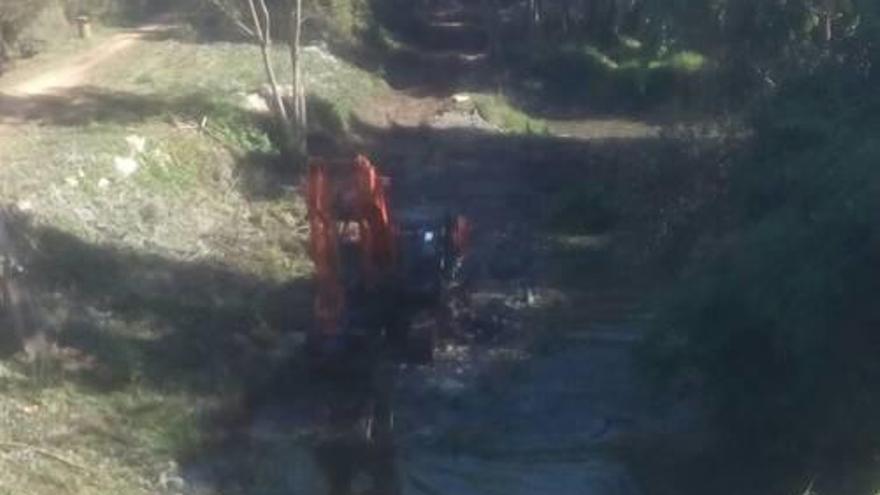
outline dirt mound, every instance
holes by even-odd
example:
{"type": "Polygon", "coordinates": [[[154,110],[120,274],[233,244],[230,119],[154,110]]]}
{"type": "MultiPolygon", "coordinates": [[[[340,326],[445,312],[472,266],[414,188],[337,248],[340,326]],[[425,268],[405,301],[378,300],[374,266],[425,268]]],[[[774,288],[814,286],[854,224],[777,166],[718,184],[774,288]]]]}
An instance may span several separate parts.
{"type": "Polygon", "coordinates": [[[415,92],[389,91],[375,97],[357,112],[358,119],[372,126],[386,129],[390,127],[424,127],[432,129],[472,129],[487,132],[500,132],[499,128],[484,119],[470,99],[456,96],[448,98],[413,96],[415,92]]]}

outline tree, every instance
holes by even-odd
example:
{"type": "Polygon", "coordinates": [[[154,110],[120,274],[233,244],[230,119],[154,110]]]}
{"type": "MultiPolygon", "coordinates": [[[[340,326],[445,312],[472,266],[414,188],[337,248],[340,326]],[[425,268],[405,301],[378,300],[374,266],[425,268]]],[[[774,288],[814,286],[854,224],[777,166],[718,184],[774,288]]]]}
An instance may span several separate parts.
{"type": "Polygon", "coordinates": [[[11,58],[11,52],[12,48],[16,43],[21,33],[37,16],[48,3],[46,0],[2,0],[0,3],[0,66],[11,58]]]}
{"type": "Polygon", "coordinates": [[[481,0],[483,21],[487,32],[490,56],[494,59],[499,55],[500,33],[500,8],[497,0],[481,0]]]}
{"type": "Polygon", "coordinates": [[[229,19],[247,37],[259,46],[264,69],[270,89],[272,102],[271,106],[282,135],[282,151],[297,159],[303,159],[308,155],[306,134],[307,130],[306,93],[302,69],[301,40],[303,17],[302,0],[286,0],[279,5],[274,5],[289,19],[289,28],[287,33],[292,69],[292,88],[288,95],[279,85],[272,57],[273,39],[273,14],[280,11],[270,7],[265,0],[207,0],[229,19]]]}
{"type": "Polygon", "coordinates": [[[306,93],[302,69],[301,46],[303,15],[302,0],[288,0],[291,4],[289,10],[289,20],[290,24],[289,35],[289,44],[292,72],[292,125],[296,133],[293,137],[295,150],[303,157],[307,152],[307,141],[306,137],[307,123],[306,93]]]}

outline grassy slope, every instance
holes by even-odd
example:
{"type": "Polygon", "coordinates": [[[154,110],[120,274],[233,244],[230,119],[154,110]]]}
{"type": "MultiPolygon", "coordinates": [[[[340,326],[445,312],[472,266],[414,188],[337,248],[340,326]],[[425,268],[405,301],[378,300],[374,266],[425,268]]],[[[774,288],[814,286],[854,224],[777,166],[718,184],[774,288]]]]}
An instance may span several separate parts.
{"type": "MultiPolygon", "coordinates": [[[[303,249],[302,206],[295,192],[276,186],[266,164],[273,161],[268,138],[239,103],[263,81],[257,54],[251,47],[228,44],[199,45],[169,41],[143,43],[95,73],[79,107],[56,109],[43,123],[14,129],[3,144],[0,197],[6,202],[15,202],[31,216],[26,232],[33,242],[35,296],[39,309],[65,345],[82,351],[36,368],[16,360],[0,363],[0,418],[0,493],[151,494],[175,481],[175,460],[200,443],[197,410],[234,391],[247,374],[246,356],[265,366],[267,351],[279,348],[284,337],[264,322],[272,317],[265,301],[280,287],[296,284],[311,271],[303,249]],[[138,171],[126,179],[113,168],[114,157],[128,155],[126,135],[146,137],[138,171]],[[193,127],[205,119],[206,131],[193,127]]],[[[379,87],[371,77],[317,50],[306,51],[309,78],[316,96],[327,100],[342,117],[357,101],[379,87]]]]}
{"type": "Polygon", "coordinates": [[[72,55],[99,44],[119,30],[115,28],[99,25],[93,26],[93,36],[87,40],[78,39],[75,34],[77,29],[67,21],[59,5],[51,5],[21,34],[20,41],[24,44],[34,44],[38,51],[35,56],[28,58],[17,58],[13,60],[12,65],[13,72],[4,74],[0,82],[0,89],[11,86],[20,81],[28,79],[39,73],[46,65],[60,62],[72,55]]]}

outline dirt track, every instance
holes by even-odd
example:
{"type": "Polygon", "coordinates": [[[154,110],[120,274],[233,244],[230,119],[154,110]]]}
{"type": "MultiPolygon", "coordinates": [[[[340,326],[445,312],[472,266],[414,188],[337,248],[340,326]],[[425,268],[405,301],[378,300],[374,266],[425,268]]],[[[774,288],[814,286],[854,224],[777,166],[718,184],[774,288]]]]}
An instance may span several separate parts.
{"type": "Polygon", "coordinates": [[[53,67],[38,75],[10,84],[0,79],[0,123],[11,124],[19,122],[24,116],[33,117],[39,115],[44,97],[64,98],[66,91],[84,84],[92,70],[120,55],[136,43],[151,35],[166,28],[165,24],[149,24],[136,29],[116,34],[87,51],[73,57],[59,66],[53,67]]]}
{"type": "Polygon", "coordinates": [[[97,66],[116,56],[147,35],[162,29],[162,25],[155,24],[142,27],[136,30],[122,33],[115,35],[88,51],[75,57],[64,65],[52,69],[38,76],[17,84],[11,88],[12,95],[37,95],[61,92],[65,89],[81,85],[88,73],[97,66]]]}

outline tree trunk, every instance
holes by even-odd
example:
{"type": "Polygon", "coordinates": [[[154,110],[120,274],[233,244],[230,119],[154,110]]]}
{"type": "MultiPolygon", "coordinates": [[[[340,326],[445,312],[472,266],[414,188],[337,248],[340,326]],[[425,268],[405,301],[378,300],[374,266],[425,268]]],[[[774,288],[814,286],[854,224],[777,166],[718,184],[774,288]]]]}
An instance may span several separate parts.
{"type": "Polygon", "coordinates": [[[833,38],[833,20],[835,9],[835,0],[825,0],[824,11],[824,41],[829,44],[833,38]]]}
{"type": "Polygon", "coordinates": [[[619,15],[620,9],[618,4],[618,0],[607,0],[605,3],[605,10],[604,29],[602,35],[603,41],[607,43],[612,43],[616,41],[619,33],[619,29],[620,19],[619,15]]]}
{"type": "Polygon", "coordinates": [[[628,7],[623,21],[622,30],[627,35],[632,36],[638,39],[642,37],[641,34],[644,22],[644,2],[641,0],[634,0],[628,7]]]}
{"type": "Polygon", "coordinates": [[[305,80],[303,76],[301,50],[302,22],[302,0],[291,0],[289,44],[292,72],[292,112],[291,119],[294,138],[292,151],[301,159],[307,157],[308,153],[307,132],[307,114],[305,80]]]}
{"type": "Polygon", "coordinates": [[[11,40],[13,37],[11,33],[11,28],[6,25],[6,23],[0,22],[0,73],[3,73],[3,67],[11,58],[12,42],[11,40]]]}
{"type": "Polygon", "coordinates": [[[4,73],[4,68],[5,64],[9,61],[9,50],[5,42],[0,38],[0,74],[4,73]]]}
{"type": "Polygon", "coordinates": [[[481,0],[483,21],[487,34],[489,55],[491,59],[495,60],[500,54],[500,7],[497,0],[481,0]]]}
{"type": "Polygon", "coordinates": [[[265,71],[270,88],[273,101],[273,110],[282,135],[282,146],[287,152],[294,140],[294,134],[280,88],[278,84],[271,57],[272,49],[271,26],[271,16],[264,0],[259,0],[259,13],[255,0],[248,0],[252,21],[258,42],[265,71]]]}
{"type": "Polygon", "coordinates": [[[530,38],[534,41],[538,40],[540,36],[542,17],[542,12],[540,0],[529,0],[528,5],[528,27],[530,38]]]}

